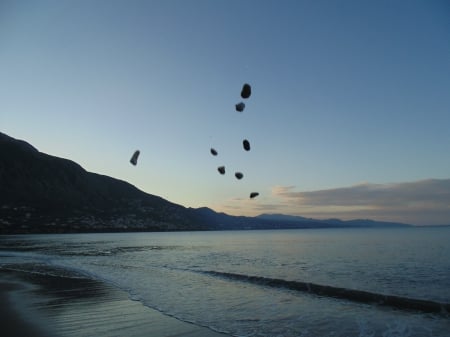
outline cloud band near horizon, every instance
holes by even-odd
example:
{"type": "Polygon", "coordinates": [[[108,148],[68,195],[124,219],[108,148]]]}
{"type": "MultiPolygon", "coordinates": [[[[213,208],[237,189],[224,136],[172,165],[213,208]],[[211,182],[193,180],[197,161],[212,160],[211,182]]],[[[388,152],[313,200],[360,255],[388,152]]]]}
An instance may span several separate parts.
{"type": "Polygon", "coordinates": [[[368,218],[376,220],[401,222],[420,225],[450,224],[450,179],[427,179],[422,181],[384,184],[363,183],[348,187],[330,189],[314,191],[296,191],[296,186],[276,186],[272,188],[272,194],[279,202],[279,207],[271,207],[285,213],[294,214],[316,218],[324,218],[337,217],[343,219],[368,218]]]}

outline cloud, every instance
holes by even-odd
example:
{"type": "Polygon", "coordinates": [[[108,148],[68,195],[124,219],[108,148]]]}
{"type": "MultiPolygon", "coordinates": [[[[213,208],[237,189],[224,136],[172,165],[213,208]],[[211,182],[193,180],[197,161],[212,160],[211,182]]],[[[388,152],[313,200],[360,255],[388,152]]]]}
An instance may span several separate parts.
{"type": "Polygon", "coordinates": [[[340,217],[344,219],[359,218],[370,218],[378,220],[406,222],[416,224],[450,224],[450,179],[429,179],[413,182],[382,184],[363,183],[348,187],[314,191],[296,191],[295,186],[277,186],[272,189],[272,195],[280,201],[280,208],[284,210],[290,209],[289,213],[315,217],[340,217]]]}
{"type": "Polygon", "coordinates": [[[263,193],[262,191],[261,195],[254,199],[250,199],[248,196],[244,197],[234,197],[223,200],[219,203],[213,204],[209,206],[215,210],[215,211],[222,212],[232,215],[242,216],[255,216],[264,213],[273,213],[280,212],[280,207],[282,207],[283,201],[281,200],[275,200],[271,197],[270,193],[263,193]]]}

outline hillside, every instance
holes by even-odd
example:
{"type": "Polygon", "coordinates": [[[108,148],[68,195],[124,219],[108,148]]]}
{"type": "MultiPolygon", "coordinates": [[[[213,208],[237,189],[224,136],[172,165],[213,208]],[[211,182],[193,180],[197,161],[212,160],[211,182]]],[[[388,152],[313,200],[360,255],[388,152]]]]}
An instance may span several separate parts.
{"type": "Polygon", "coordinates": [[[195,214],[191,210],[158,197],[141,191],[129,183],[106,176],[88,172],[75,162],[42,153],[29,144],[0,133],[0,208],[0,232],[67,232],[113,230],[141,230],[204,229],[195,218],[195,214]]]}
{"type": "Polygon", "coordinates": [[[218,213],[206,207],[196,209],[184,207],[154,195],[143,192],[127,182],[87,171],[75,162],[43,153],[24,141],[15,139],[0,132],[0,233],[48,233],[122,231],[167,231],[186,230],[273,229],[350,227],[406,226],[402,224],[377,222],[370,220],[359,220],[343,221],[338,219],[318,220],[279,214],[263,214],[257,217],[231,216],[224,213],[218,213]]]}

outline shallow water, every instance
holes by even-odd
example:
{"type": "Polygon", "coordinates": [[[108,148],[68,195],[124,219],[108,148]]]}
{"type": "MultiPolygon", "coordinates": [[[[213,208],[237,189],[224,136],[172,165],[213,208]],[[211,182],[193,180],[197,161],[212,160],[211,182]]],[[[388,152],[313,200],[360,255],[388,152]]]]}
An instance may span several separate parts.
{"type": "Polygon", "coordinates": [[[262,282],[261,278],[282,282],[303,283],[362,291],[378,295],[391,295],[440,303],[450,303],[450,228],[396,228],[392,229],[342,229],[153,233],[87,234],[6,236],[0,237],[0,265],[2,269],[25,270],[29,272],[70,276],[83,275],[110,283],[127,291],[131,297],[170,316],[237,336],[450,336],[450,321],[446,312],[429,313],[422,310],[407,310],[370,302],[361,302],[300,291],[262,282]]]}

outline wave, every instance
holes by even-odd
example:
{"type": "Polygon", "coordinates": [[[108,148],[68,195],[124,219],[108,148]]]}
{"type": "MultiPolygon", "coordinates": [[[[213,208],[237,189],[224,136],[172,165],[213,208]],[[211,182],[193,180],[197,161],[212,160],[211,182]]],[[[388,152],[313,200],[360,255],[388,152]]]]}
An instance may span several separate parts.
{"type": "Polygon", "coordinates": [[[424,300],[391,295],[382,294],[352,289],[322,285],[313,283],[297,281],[290,281],[282,279],[278,279],[232,273],[215,271],[201,271],[203,273],[214,276],[275,288],[281,288],[309,293],[320,296],[336,298],[341,299],[368,304],[375,304],[403,310],[416,311],[427,313],[434,313],[448,316],[450,311],[450,303],[442,303],[434,301],[424,300]]]}

